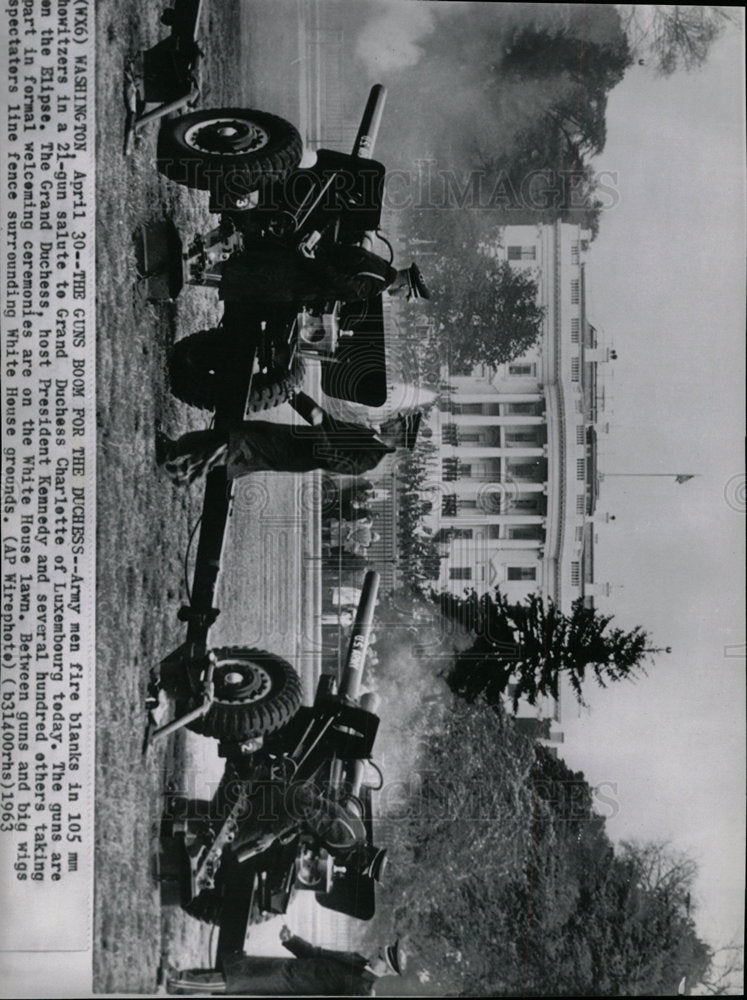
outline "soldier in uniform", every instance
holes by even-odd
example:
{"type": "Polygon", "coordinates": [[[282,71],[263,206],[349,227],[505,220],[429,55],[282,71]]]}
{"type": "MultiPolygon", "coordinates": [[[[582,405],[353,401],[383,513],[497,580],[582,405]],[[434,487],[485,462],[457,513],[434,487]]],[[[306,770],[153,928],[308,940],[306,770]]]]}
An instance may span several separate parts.
{"type": "Polygon", "coordinates": [[[315,424],[299,427],[256,420],[245,421],[226,432],[211,430],[188,432],[175,441],[157,431],[156,458],[174,483],[184,486],[217,466],[226,466],[228,479],[234,479],[254,471],[277,471],[304,472],[316,469],[355,476],[374,469],[385,456],[394,452],[400,447],[414,448],[421,417],[420,412],[396,417],[375,428],[334,419],[315,406],[315,424]]]}
{"type": "Polygon", "coordinates": [[[174,971],[168,978],[167,989],[169,993],[196,993],[262,996],[372,996],[375,982],[383,976],[400,975],[406,970],[406,955],[398,940],[391,945],[382,947],[376,956],[369,959],[355,952],[344,952],[325,949],[313,945],[293,934],[285,925],[280,932],[281,943],[296,957],[292,959],[248,956],[242,952],[231,953],[223,961],[222,970],[197,969],[174,971]]]}
{"type": "Polygon", "coordinates": [[[348,302],[364,301],[387,290],[391,296],[405,296],[408,300],[428,299],[430,294],[416,263],[405,269],[396,269],[382,258],[364,248],[352,245],[336,244],[319,249],[315,257],[307,257],[295,250],[267,241],[261,241],[235,253],[221,265],[220,296],[227,304],[252,305],[259,301],[294,302],[315,302],[329,300],[348,302]]]}

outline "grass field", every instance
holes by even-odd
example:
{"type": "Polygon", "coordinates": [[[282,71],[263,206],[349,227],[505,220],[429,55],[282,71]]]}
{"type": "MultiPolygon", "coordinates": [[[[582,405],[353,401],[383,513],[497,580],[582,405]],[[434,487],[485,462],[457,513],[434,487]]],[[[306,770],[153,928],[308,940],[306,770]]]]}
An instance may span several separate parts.
{"type": "MultiPolygon", "coordinates": [[[[155,471],[152,436],[156,418],[175,431],[200,422],[169,395],[165,367],[167,352],[176,335],[205,327],[217,314],[217,297],[195,294],[185,297],[186,305],[147,304],[137,288],[133,236],[137,226],[156,218],[171,217],[184,235],[195,231],[208,218],[203,198],[166,183],[154,170],[155,126],[127,160],[122,155],[123,126],[122,71],[125,59],[158,39],[165,30],[158,23],[159,6],[136,0],[117,5],[98,5],[97,14],[97,344],[98,504],[96,834],[94,989],[103,992],[152,992],[161,953],[161,911],[158,887],[153,874],[164,784],[174,776],[178,759],[159,748],[145,761],[140,753],[145,719],[143,707],[149,667],[178,642],[174,612],[183,596],[181,560],[200,499],[200,491],[177,491],[155,471]]],[[[238,67],[222,60],[216,39],[237,37],[236,7],[215,7],[205,16],[206,84],[215,102],[236,94],[238,67]]],[[[175,916],[166,929],[169,937],[199,960],[205,932],[190,918],[175,916]]]]}

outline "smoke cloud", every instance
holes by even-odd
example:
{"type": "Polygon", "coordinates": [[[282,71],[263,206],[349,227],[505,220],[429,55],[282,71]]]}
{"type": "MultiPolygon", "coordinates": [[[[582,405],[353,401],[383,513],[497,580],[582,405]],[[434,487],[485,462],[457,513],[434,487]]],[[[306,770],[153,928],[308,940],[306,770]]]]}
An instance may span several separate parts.
{"type": "Polygon", "coordinates": [[[445,619],[434,605],[417,598],[406,599],[409,622],[407,626],[385,607],[378,608],[374,628],[377,639],[375,646],[379,662],[367,670],[365,683],[379,693],[382,699],[375,755],[384,773],[384,794],[380,797],[379,806],[382,813],[395,812],[407,790],[414,791],[423,762],[424,745],[433,732],[440,731],[443,714],[454,698],[444,678],[453,664],[456,653],[472,643],[471,635],[445,619]]]}
{"type": "Polygon", "coordinates": [[[368,20],[359,34],[356,47],[356,54],[367,68],[372,78],[378,78],[381,74],[395,72],[412,67],[420,60],[423,50],[419,43],[435,30],[436,22],[435,4],[418,2],[404,3],[399,0],[390,0],[381,5],[381,13],[368,20]]]}
{"type": "Polygon", "coordinates": [[[351,109],[363,104],[365,89],[373,79],[388,86],[389,96],[375,155],[391,169],[411,169],[417,161],[428,157],[458,170],[467,170],[497,155],[510,155],[524,139],[525,132],[542,123],[561,92],[577,91],[575,75],[560,67],[556,73],[549,64],[546,73],[526,75],[516,66],[506,72],[505,61],[513,53],[517,38],[526,30],[550,37],[559,35],[578,42],[580,60],[583,42],[614,42],[620,30],[616,14],[610,6],[537,3],[431,2],[424,0],[344,3],[344,29],[354,41],[346,69],[351,109]]]}

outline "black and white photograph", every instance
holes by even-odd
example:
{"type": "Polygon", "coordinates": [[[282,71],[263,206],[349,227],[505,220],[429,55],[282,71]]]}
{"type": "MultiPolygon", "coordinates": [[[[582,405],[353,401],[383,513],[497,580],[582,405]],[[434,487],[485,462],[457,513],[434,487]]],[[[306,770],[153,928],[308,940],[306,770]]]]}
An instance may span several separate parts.
{"type": "Polygon", "coordinates": [[[745,23],[744,7],[393,0],[7,0],[0,37],[0,314],[2,326],[2,766],[0,770],[0,978],[3,996],[743,996],[745,865],[745,23]]]}

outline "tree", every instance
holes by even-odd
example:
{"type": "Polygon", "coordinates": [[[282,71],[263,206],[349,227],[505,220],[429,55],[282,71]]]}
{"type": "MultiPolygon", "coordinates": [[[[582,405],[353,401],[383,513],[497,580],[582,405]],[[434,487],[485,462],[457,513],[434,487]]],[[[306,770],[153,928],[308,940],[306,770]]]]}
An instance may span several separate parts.
{"type": "Polygon", "coordinates": [[[716,949],[713,953],[710,966],[700,980],[700,985],[709,995],[744,995],[744,943],[737,938],[727,944],[716,949]]]}
{"type": "Polygon", "coordinates": [[[534,276],[496,259],[495,252],[498,241],[497,225],[490,226],[489,213],[483,215],[465,208],[438,211],[416,210],[409,214],[408,233],[412,240],[431,240],[438,250],[428,261],[428,282],[433,290],[433,297],[427,304],[427,311],[434,321],[432,330],[422,349],[455,371],[483,364],[493,368],[519,357],[538,341],[545,310],[537,303],[537,283],[534,276]]]}
{"type": "Polygon", "coordinates": [[[723,33],[728,24],[736,22],[728,9],[720,6],[644,5],[620,5],[623,26],[635,54],[651,64],[660,75],[670,75],[680,68],[689,71],[699,67],[705,62],[714,43],[723,33]]]}
{"type": "Polygon", "coordinates": [[[636,882],[651,893],[664,895],[678,908],[684,913],[689,914],[692,908],[692,893],[697,873],[697,864],[689,855],[674,848],[669,842],[661,841],[640,842],[630,840],[621,842],[621,856],[630,859],[635,868],[636,882]]]}
{"type": "Polygon", "coordinates": [[[413,451],[403,454],[397,464],[398,491],[397,550],[399,569],[412,591],[417,592],[424,591],[428,584],[437,579],[440,573],[440,552],[430,529],[424,526],[424,518],[431,512],[432,503],[426,497],[426,486],[433,477],[432,465],[436,455],[436,448],[430,441],[420,440],[413,451]]]}
{"type": "Polygon", "coordinates": [[[496,258],[501,236],[499,213],[480,209],[479,191],[471,202],[463,190],[457,203],[427,208],[411,208],[404,215],[404,231],[416,255],[420,244],[430,252],[421,262],[433,298],[410,309],[413,329],[424,313],[432,322],[427,333],[419,333],[417,349],[423,360],[423,370],[430,379],[438,379],[440,365],[447,364],[453,370],[470,369],[479,363],[493,367],[521,356],[537,341],[541,333],[544,310],[537,302],[538,288],[534,275],[496,258]]]}
{"type": "Polygon", "coordinates": [[[578,599],[573,604],[569,615],[564,615],[550,599],[546,604],[538,594],[529,595],[523,603],[511,604],[497,588],[493,597],[488,593],[478,597],[474,591],[468,591],[463,598],[443,593],[436,598],[444,615],[474,633],[474,644],[457,655],[447,680],[454,691],[473,702],[480,694],[496,705],[512,682],[514,712],[523,698],[533,705],[542,694],[558,698],[561,675],[567,677],[579,702],[583,704],[582,689],[589,673],[600,686],[626,679],[631,680],[644,670],[643,663],[650,651],[647,647],[649,636],[640,626],[629,631],[609,627],[614,616],[601,614],[578,599]]]}
{"type": "Polygon", "coordinates": [[[581,224],[596,233],[602,204],[595,196],[597,181],[589,160],[604,149],[606,138],[607,93],[620,82],[633,59],[617,13],[611,6],[593,5],[571,9],[559,24],[523,26],[511,39],[502,62],[496,66],[496,102],[507,98],[520,85],[530,93],[537,92],[530,112],[525,114],[509,141],[497,145],[489,133],[475,150],[475,163],[485,175],[483,186],[494,192],[500,189],[505,209],[513,213],[515,221],[545,223],[560,220],[581,224]]]}
{"type": "MultiPolygon", "coordinates": [[[[365,931],[370,943],[400,934],[413,942],[412,966],[426,966],[434,994],[481,996],[579,996],[674,995],[683,975],[695,983],[708,969],[710,950],[698,937],[691,918],[679,900],[646,875],[639,854],[629,848],[617,854],[607,835],[603,818],[594,812],[594,794],[583,776],[518,734],[501,709],[494,709],[479,698],[472,706],[457,698],[446,709],[437,728],[424,733],[420,766],[401,795],[388,797],[377,820],[377,833],[391,850],[392,873],[378,893],[376,915],[365,931]]],[[[681,855],[672,853],[676,869],[681,855]]]]}
{"type": "Polygon", "coordinates": [[[434,272],[434,283],[438,289],[432,308],[442,358],[447,357],[452,370],[459,370],[481,364],[494,368],[523,355],[539,339],[544,310],[537,302],[537,284],[534,278],[521,270],[515,269],[507,262],[499,262],[479,250],[464,247],[458,257],[439,257],[434,272]]]}
{"type": "Polygon", "coordinates": [[[627,980],[637,995],[673,995],[683,977],[692,984],[700,982],[711,966],[713,954],[709,946],[697,936],[692,915],[693,906],[691,900],[697,874],[697,865],[693,859],[667,842],[657,841],[647,842],[625,841],[620,845],[618,863],[633,890],[634,908],[630,912],[637,925],[635,938],[637,959],[627,980]]]}

